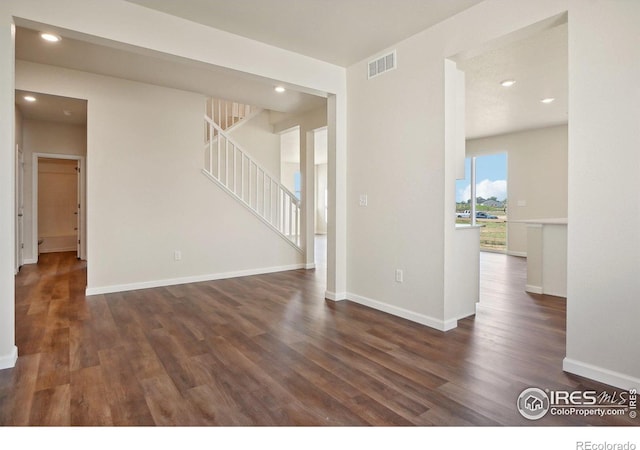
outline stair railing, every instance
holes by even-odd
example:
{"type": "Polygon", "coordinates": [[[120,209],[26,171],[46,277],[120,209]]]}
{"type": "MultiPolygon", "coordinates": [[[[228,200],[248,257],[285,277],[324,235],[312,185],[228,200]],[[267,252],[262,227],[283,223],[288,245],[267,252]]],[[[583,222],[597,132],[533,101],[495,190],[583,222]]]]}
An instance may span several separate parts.
{"type": "Polygon", "coordinates": [[[254,106],[237,102],[214,98],[208,98],[206,104],[206,115],[212,119],[222,130],[227,130],[239,122],[246,118],[259,109],[254,106]]]}
{"type": "Polygon", "coordinates": [[[300,221],[301,217],[300,200],[274,177],[262,167],[224,131],[222,127],[205,114],[205,130],[204,163],[203,173],[239,201],[264,222],[276,231],[297,249],[301,251],[300,230],[300,221]]]}

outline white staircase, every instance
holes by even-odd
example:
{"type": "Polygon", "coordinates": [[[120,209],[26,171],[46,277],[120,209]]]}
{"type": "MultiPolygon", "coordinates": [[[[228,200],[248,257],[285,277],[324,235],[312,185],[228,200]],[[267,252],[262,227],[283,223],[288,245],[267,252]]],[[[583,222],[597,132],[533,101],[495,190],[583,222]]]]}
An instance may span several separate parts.
{"type": "Polygon", "coordinates": [[[247,120],[257,113],[261,111],[261,109],[251,105],[215,98],[208,98],[206,105],[206,115],[223,130],[229,132],[231,128],[237,124],[247,120]]]}
{"type": "Polygon", "coordinates": [[[261,220],[302,253],[300,237],[300,200],[284,186],[280,182],[278,178],[271,175],[231,138],[226,130],[251,114],[251,107],[233,102],[226,102],[211,98],[207,103],[207,111],[204,116],[205,131],[204,136],[204,166],[201,172],[235,198],[261,220]]]}

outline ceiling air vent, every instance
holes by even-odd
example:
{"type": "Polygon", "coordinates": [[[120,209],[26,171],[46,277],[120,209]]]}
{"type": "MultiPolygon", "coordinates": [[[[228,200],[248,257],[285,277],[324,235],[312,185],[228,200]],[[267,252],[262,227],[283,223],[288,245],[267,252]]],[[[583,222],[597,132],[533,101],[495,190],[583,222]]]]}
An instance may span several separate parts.
{"type": "Polygon", "coordinates": [[[394,51],[376,59],[368,63],[368,78],[370,79],[379,75],[385,72],[396,68],[396,51],[394,51]]]}

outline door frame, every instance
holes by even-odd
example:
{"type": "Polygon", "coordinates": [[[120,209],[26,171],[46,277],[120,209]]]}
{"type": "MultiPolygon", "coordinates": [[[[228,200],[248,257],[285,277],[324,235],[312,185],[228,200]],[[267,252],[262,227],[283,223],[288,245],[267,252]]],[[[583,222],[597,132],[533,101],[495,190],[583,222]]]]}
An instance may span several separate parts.
{"type": "Polygon", "coordinates": [[[77,155],[44,153],[33,153],[32,158],[32,246],[34,259],[37,264],[39,258],[38,243],[38,158],[76,160],[79,168],[78,179],[78,188],[79,217],[78,238],[80,242],[77,254],[79,259],[86,260],[86,213],[85,198],[86,184],[85,157],[77,155]]]}

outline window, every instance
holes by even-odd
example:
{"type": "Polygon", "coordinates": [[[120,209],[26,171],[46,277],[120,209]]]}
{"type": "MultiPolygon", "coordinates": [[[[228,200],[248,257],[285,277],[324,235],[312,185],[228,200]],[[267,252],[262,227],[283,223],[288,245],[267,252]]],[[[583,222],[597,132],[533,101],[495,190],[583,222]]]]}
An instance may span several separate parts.
{"type": "Polygon", "coordinates": [[[297,170],[294,174],[294,193],[296,197],[297,197],[299,201],[301,198],[301,172],[297,170]]]}
{"type": "Polygon", "coordinates": [[[465,180],[456,180],[456,223],[463,224],[468,224],[472,222],[471,211],[475,209],[477,224],[484,225],[480,233],[481,239],[480,243],[481,249],[504,252],[507,248],[507,153],[502,153],[475,157],[475,207],[472,205],[471,178],[472,158],[467,158],[465,162],[465,180]]]}

